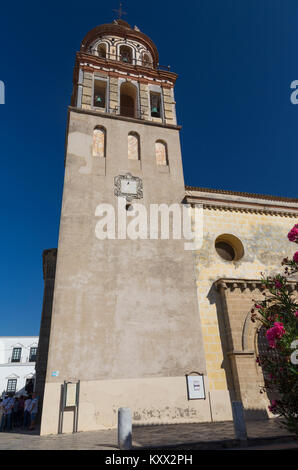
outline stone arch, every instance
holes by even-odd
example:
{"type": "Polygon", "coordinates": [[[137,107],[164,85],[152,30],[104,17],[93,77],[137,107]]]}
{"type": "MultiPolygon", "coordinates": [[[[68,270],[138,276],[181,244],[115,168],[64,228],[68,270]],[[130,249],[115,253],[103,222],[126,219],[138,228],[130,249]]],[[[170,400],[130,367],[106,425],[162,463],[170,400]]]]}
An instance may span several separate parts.
{"type": "Polygon", "coordinates": [[[106,131],[104,127],[100,126],[96,126],[93,131],[92,157],[98,157],[105,158],[106,150],[106,131]]]}
{"type": "Polygon", "coordinates": [[[107,58],[109,57],[110,49],[110,45],[111,47],[110,41],[106,39],[100,39],[102,40],[98,40],[91,46],[90,51],[92,54],[100,57],[107,58]],[[104,53],[105,54],[100,55],[100,50],[101,48],[104,53]]]}
{"type": "Polygon", "coordinates": [[[243,324],[242,333],[242,350],[245,351],[252,350],[250,351],[255,351],[255,337],[257,329],[257,326],[252,326],[255,325],[251,320],[251,310],[246,316],[243,324]]]}

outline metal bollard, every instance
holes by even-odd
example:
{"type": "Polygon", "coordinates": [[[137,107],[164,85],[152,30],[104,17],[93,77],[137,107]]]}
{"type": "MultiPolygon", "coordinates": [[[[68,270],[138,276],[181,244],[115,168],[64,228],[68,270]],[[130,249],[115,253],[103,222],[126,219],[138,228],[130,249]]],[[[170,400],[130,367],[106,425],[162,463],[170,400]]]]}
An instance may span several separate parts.
{"type": "Polygon", "coordinates": [[[119,408],[118,413],[118,447],[122,450],[128,450],[132,448],[132,419],[131,412],[129,408],[119,408]]]}
{"type": "Polygon", "coordinates": [[[234,423],[235,437],[240,440],[245,441],[247,440],[247,433],[242,402],[238,401],[236,401],[232,402],[233,421],[234,423]]]}

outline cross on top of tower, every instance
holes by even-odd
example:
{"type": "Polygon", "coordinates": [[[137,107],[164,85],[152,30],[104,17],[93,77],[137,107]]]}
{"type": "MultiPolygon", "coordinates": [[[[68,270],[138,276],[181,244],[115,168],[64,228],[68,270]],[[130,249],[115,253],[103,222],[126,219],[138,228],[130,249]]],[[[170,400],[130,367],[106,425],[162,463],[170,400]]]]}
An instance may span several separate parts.
{"type": "Polygon", "coordinates": [[[126,12],[122,10],[122,4],[120,1],[119,7],[118,11],[117,9],[113,9],[113,11],[117,13],[119,17],[118,19],[121,19],[122,17],[122,15],[126,15],[127,14],[126,12]]]}

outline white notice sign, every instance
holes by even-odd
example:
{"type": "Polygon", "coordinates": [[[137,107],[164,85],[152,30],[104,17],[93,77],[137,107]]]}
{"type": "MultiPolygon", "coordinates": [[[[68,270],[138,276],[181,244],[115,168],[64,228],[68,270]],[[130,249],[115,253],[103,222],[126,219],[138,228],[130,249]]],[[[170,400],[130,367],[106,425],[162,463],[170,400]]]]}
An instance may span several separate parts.
{"type": "Polygon", "coordinates": [[[204,385],[204,380],[203,375],[191,375],[187,376],[188,397],[190,399],[206,399],[204,385]]]}
{"type": "Polygon", "coordinates": [[[72,407],[76,406],[76,400],[77,384],[75,383],[67,383],[66,386],[66,393],[65,406],[68,407],[72,407]]]}

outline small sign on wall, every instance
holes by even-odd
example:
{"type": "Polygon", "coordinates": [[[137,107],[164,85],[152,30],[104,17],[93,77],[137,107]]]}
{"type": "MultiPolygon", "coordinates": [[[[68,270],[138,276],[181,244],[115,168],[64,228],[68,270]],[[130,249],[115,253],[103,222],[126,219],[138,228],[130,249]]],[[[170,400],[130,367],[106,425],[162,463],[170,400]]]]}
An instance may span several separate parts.
{"type": "Polygon", "coordinates": [[[65,407],[73,407],[77,406],[77,383],[66,383],[65,398],[65,407]]]}
{"type": "Polygon", "coordinates": [[[187,384],[188,398],[189,400],[198,399],[205,399],[206,397],[205,392],[204,381],[204,377],[202,374],[196,373],[194,372],[195,375],[186,375],[187,384]]]}
{"type": "Polygon", "coordinates": [[[68,382],[64,381],[63,385],[61,385],[61,394],[59,415],[58,434],[61,434],[63,430],[63,418],[64,412],[73,412],[73,433],[77,432],[78,428],[78,419],[79,401],[79,397],[80,381],[72,382],[68,382]]]}
{"type": "Polygon", "coordinates": [[[64,382],[64,408],[70,408],[68,407],[78,406],[78,398],[79,386],[79,382],[64,382]]]}

